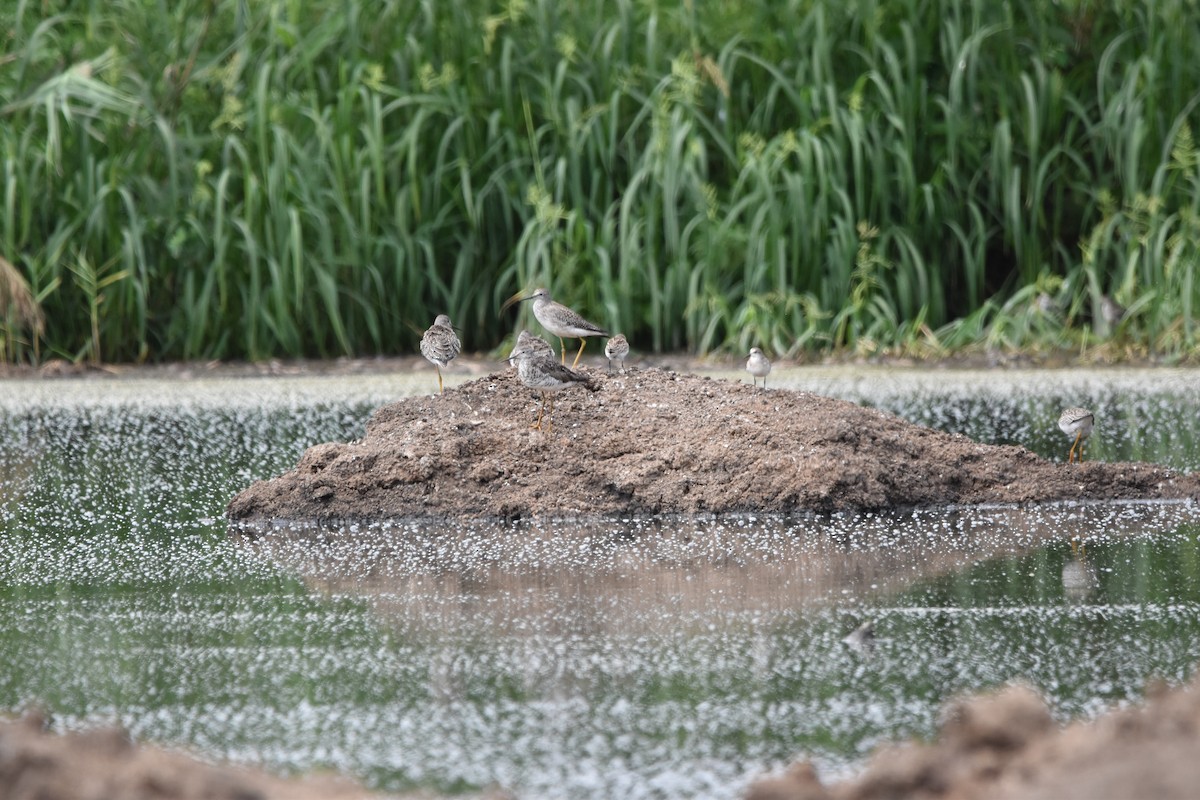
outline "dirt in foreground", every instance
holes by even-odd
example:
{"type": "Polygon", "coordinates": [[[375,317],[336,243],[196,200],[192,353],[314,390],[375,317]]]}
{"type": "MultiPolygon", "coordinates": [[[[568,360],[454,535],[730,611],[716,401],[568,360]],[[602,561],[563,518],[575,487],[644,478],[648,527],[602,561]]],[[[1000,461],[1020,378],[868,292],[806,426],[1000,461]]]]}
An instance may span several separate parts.
{"type": "MultiPolygon", "coordinates": [[[[798,761],[784,775],[767,777],[750,786],[744,800],[1128,800],[1132,798],[1192,800],[1200,783],[1200,761],[1193,757],[1200,748],[1200,692],[1195,685],[1177,690],[1153,689],[1145,707],[1113,712],[1093,722],[1058,728],[1041,699],[1030,688],[1014,687],[952,704],[935,743],[897,745],[879,751],[859,778],[825,787],[810,764],[798,761]]],[[[112,729],[61,735],[44,732],[40,716],[0,724],[0,800],[285,800],[347,800],[370,797],[360,787],[330,778],[288,781],[246,769],[212,765],[152,747],[131,744],[124,732],[112,729]]],[[[476,797],[497,800],[511,796],[498,790],[476,797]]]]}
{"type": "Polygon", "coordinates": [[[1154,686],[1144,707],[1112,712],[1094,721],[1074,723],[1061,730],[1038,695],[1027,687],[1011,686],[997,692],[957,702],[950,707],[937,740],[930,744],[908,744],[889,747],[876,754],[861,777],[829,787],[823,786],[809,763],[799,762],[782,775],[764,779],[751,786],[744,800],[942,800],[1129,800],[1136,798],[1183,800],[1196,797],[1200,781],[1200,762],[1194,756],[1200,745],[1200,686],[1171,690],[1154,686]]]}
{"type": "Polygon", "coordinates": [[[302,780],[285,780],[256,770],[208,764],[184,755],[133,743],[126,732],[113,727],[58,735],[45,731],[45,717],[33,712],[18,720],[0,723],[0,800],[364,800],[375,796],[350,781],[332,776],[309,777],[302,780]]]}
{"type": "Polygon", "coordinates": [[[807,392],[757,388],[741,383],[653,368],[612,375],[593,369],[593,390],[573,386],[555,396],[551,430],[532,430],[541,399],[520,384],[512,370],[494,373],[434,396],[408,398],[378,409],[359,442],[318,444],[307,450],[294,471],[253,485],[233,499],[227,511],[231,519],[365,519],[385,517],[576,517],[747,512],[825,512],[968,504],[1091,500],[1200,498],[1200,473],[1186,474],[1148,464],[1087,462],[1079,466],[1050,462],[1021,447],[987,445],[913,424],[883,412],[807,392]]]}

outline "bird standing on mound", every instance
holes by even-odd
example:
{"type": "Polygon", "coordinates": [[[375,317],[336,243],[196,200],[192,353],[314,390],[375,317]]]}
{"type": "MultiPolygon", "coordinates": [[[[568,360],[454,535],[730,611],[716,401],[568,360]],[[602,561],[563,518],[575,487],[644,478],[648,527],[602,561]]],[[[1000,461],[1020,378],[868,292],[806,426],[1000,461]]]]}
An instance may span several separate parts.
{"type": "Polygon", "coordinates": [[[609,372],[612,372],[612,363],[615,359],[620,365],[620,372],[624,374],[624,362],[630,351],[630,346],[625,336],[621,334],[613,335],[606,343],[605,348],[605,354],[608,361],[609,372]]]}
{"type": "Polygon", "coordinates": [[[581,344],[572,366],[576,367],[581,356],[588,336],[609,336],[608,331],[585,319],[571,308],[553,301],[547,288],[537,288],[527,297],[510,299],[502,308],[506,308],[516,302],[534,301],[533,308],[534,316],[545,329],[560,338],[561,363],[565,365],[565,349],[564,338],[580,338],[581,344]]]}
{"type": "MultiPolygon", "coordinates": [[[[531,428],[542,430],[542,421],[547,412],[553,413],[553,401],[549,394],[579,383],[589,389],[593,389],[591,379],[586,375],[553,361],[553,357],[537,353],[531,348],[517,346],[509,358],[516,359],[519,379],[523,385],[538,390],[542,396],[542,404],[539,411],[537,420],[531,428]]],[[[552,421],[547,424],[547,433],[552,426],[552,421]]]]}
{"type": "Polygon", "coordinates": [[[1074,436],[1074,440],[1069,455],[1068,464],[1072,463],[1076,456],[1076,447],[1078,447],[1078,460],[1082,464],[1083,456],[1083,442],[1089,438],[1093,430],[1094,424],[1094,414],[1085,408],[1072,407],[1063,411],[1058,421],[1059,428],[1069,437],[1074,436]]]}
{"type": "Polygon", "coordinates": [[[762,388],[766,389],[766,379],[771,370],[771,364],[760,348],[754,347],[750,350],[748,360],[746,364],[746,369],[752,376],[753,383],[757,386],[757,379],[762,378],[764,382],[762,388]]]}
{"type": "Polygon", "coordinates": [[[423,356],[434,365],[437,371],[439,387],[439,394],[444,394],[444,387],[441,368],[447,366],[461,351],[461,343],[452,325],[449,317],[445,314],[438,314],[433,325],[424,332],[420,345],[420,349],[423,356]]]}

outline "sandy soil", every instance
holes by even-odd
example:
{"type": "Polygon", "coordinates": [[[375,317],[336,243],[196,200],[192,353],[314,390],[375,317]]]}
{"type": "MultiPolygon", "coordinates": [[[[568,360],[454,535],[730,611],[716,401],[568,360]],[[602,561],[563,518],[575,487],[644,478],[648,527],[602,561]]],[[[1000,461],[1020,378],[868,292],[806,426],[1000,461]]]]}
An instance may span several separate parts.
{"type": "Polygon", "coordinates": [[[1200,498],[1200,474],[1184,474],[1149,464],[1087,462],[1080,466],[1048,461],[1020,447],[987,445],[913,424],[886,413],[807,392],[758,388],[742,383],[652,368],[617,375],[591,369],[592,390],[574,386],[556,395],[551,430],[532,430],[541,398],[518,382],[513,371],[497,372],[447,390],[444,395],[407,398],[377,410],[360,442],[316,444],[305,453],[294,471],[252,485],[232,500],[227,511],[232,520],[295,518],[350,519],[389,517],[576,517],[745,512],[797,513],[990,503],[1024,503],[1079,499],[1200,498]]]}

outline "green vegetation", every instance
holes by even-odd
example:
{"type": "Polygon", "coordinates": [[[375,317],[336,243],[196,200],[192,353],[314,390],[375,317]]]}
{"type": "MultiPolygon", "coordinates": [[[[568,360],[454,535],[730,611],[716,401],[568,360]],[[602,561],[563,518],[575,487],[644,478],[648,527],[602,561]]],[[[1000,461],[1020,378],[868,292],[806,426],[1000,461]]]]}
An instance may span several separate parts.
{"type": "Polygon", "coordinates": [[[0,336],[7,361],[238,358],[410,352],[436,312],[450,312],[470,350],[495,347],[515,324],[497,309],[511,293],[543,284],[591,318],[625,333],[640,351],[766,348],[773,355],[835,350],[937,354],[979,346],[1186,358],[1197,350],[1200,159],[1197,143],[1200,19],[1193,0],[1008,0],[743,0],[739,2],[396,0],[210,0],[17,1],[0,12],[0,170],[0,336]],[[1103,321],[1105,295],[1128,308],[1121,321],[1103,321]]]}

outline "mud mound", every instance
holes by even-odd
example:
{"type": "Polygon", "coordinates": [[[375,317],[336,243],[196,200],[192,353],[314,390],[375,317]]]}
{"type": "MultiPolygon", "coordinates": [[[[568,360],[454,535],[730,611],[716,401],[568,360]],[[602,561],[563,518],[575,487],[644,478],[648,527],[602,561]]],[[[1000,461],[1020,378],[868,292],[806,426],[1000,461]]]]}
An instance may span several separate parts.
{"type": "Polygon", "coordinates": [[[959,702],[951,708],[936,743],[892,746],[877,753],[859,778],[827,788],[821,784],[813,767],[804,761],[792,766],[784,775],[762,779],[749,789],[744,800],[881,800],[885,798],[982,800],[1126,800],[1137,797],[1176,800],[1193,798],[1200,783],[1200,763],[1192,756],[1200,745],[1200,693],[1195,686],[1168,692],[1158,686],[1145,707],[1113,712],[1093,722],[1075,723],[1060,731],[1041,699],[1029,688],[1013,687],[959,702]]]}
{"type": "Polygon", "coordinates": [[[126,800],[272,800],[348,800],[373,796],[348,781],[331,777],[292,782],[252,770],[209,765],[184,756],[132,743],[124,731],[114,728],[59,735],[44,732],[44,719],[36,714],[15,722],[0,722],[0,800],[94,800],[99,797],[126,800]]]}
{"type": "Polygon", "coordinates": [[[292,472],[252,485],[232,500],[227,512],[233,520],[280,518],[355,519],[390,517],[563,517],[682,513],[839,511],[958,504],[1041,502],[1068,499],[1200,498],[1200,474],[1184,475],[1146,464],[1053,464],[1020,447],[987,445],[906,422],[886,413],[806,392],[755,388],[747,384],[649,368],[619,376],[593,371],[594,391],[575,386],[557,395],[551,431],[532,430],[540,400],[508,371],[487,376],[434,396],[408,398],[378,409],[359,442],[320,444],[309,449],[292,472]]]}

